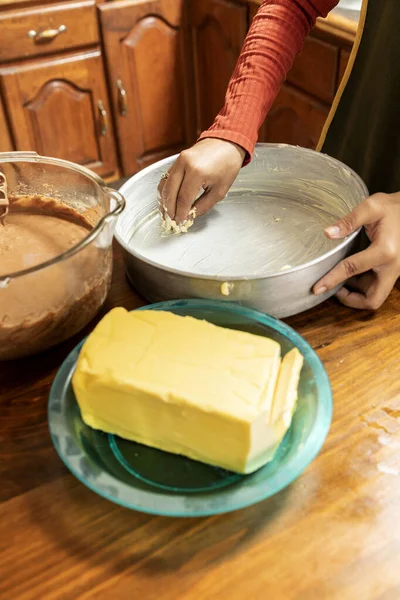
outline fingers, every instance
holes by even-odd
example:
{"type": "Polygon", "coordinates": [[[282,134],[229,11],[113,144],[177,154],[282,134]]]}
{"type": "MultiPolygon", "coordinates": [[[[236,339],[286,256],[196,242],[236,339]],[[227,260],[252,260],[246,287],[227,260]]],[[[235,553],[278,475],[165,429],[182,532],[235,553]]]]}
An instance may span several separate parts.
{"type": "Polygon", "coordinates": [[[220,189],[213,187],[208,190],[197,200],[195,204],[196,210],[196,216],[202,216],[205,214],[226,196],[227,192],[221,191],[220,189]]]}
{"type": "Polygon", "coordinates": [[[210,138],[199,141],[190,148],[182,152],[170,170],[167,180],[162,180],[158,188],[161,199],[161,205],[164,206],[170,218],[181,224],[189,217],[189,213],[194,203],[196,203],[196,212],[201,215],[214,206],[217,201],[225,197],[242,166],[246,151],[238,145],[225,140],[210,138]]]}
{"type": "Polygon", "coordinates": [[[195,203],[196,209],[196,216],[201,216],[207,213],[214,205],[225,197],[228,191],[217,186],[213,186],[208,189],[200,196],[203,186],[203,179],[190,169],[186,170],[182,165],[178,159],[169,172],[167,179],[162,179],[158,187],[161,197],[162,210],[165,206],[168,215],[179,224],[188,219],[191,208],[195,203]]]}
{"type": "Polygon", "coordinates": [[[363,274],[352,278],[347,281],[345,285],[348,290],[354,292],[358,292],[362,294],[366,294],[371,285],[375,282],[377,275],[373,270],[371,270],[363,274]]]}
{"type": "Polygon", "coordinates": [[[187,173],[186,171],[177,195],[176,200],[175,221],[179,224],[184,222],[189,217],[189,213],[196,199],[203,189],[202,180],[196,173],[191,172],[187,173]]]}
{"type": "Polygon", "coordinates": [[[385,196],[384,194],[377,194],[370,197],[359,205],[350,213],[344,217],[335,224],[325,229],[325,232],[328,237],[332,239],[340,239],[346,237],[363,226],[369,225],[380,219],[382,215],[385,196]]]}
{"type": "Polygon", "coordinates": [[[186,158],[185,153],[182,153],[170,169],[165,178],[162,178],[158,188],[161,198],[161,209],[165,209],[168,215],[179,224],[183,223],[189,216],[189,212],[201,192],[204,183],[203,178],[190,164],[186,158]]]}
{"type": "Polygon", "coordinates": [[[334,288],[345,281],[375,267],[379,264],[379,250],[373,246],[371,246],[362,252],[346,258],[337,265],[313,287],[313,291],[315,295],[320,295],[334,288]]]}
{"type": "Polygon", "coordinates": [[[353,291],[343,287],[336,295],[340,302],[346,306],[357,309],[366,310],[376,310],[380,308],[389,295],[395,284],[397,276],[386,272],[372,277],[367,273],[361,278],[360,285],[360,289],[364,288],[365,292],[353,291]]]}
{"type": "Polygon", "coordinates": [[[161,197],[161,210],[165,209],[172,220],[175,218],[177,198],[184,176],[185,171],[182,162],[178,159],[171,167],[167,174],[166,179],[161,179],[158,189],[161,197]]]}

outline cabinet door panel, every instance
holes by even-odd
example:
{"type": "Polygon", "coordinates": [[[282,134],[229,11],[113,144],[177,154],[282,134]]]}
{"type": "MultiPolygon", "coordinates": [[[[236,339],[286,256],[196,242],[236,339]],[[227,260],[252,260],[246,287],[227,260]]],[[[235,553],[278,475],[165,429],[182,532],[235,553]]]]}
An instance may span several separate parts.
{"type": "Polygon", "coordinates": [[[332,103],[336,90],[336,84],[339,56],[340,49],[334,45],[309,36],[305,41],[302,52],[295,58],[293,66],[287,76],[287,81],[319,99],[328,103],[332,103]]]}
{"type": "Polygon", "coordinates": [[[175,153],[194,142],[193,112],[193,102],[190,50],[188,42],[187,22],[184,2],[180,0],[173,2],[157,0],[132,4],[119,2],[99,7],[103,29],[108,71],[124,172],[130,174],[160,158],[175,153]]]}
{"type": "Polygon", "coordinates": [[[86,166],[107,178],[117,175],[116,155],[100,52],[98,50],[51,60],[37,60],[18,65],[0,69],[0,78],[3,84],[4,93],[17,150],[33,150],[41,154],[69,160],[86,166]]]}
{"type": "Polygon", "coordinates": [[[315,148],[317,144],[324,124],[329,112],[329,107],[307,95],[300,92],[288,84],[284,84],[262,127],[259,138],[261,142],[284,143],[311,148],[315,148]]]}
{"type": "MultiPolygon", "coordinates": [[[[311,36],[306,39],[303,50],[295,59],[293,67],[287,76],[287,82],[282,87],[259,133],[259,142],[287,143],[315,149],[329,111],[336,89],[336,81],[338,74],[340,48],[333,43],[320,40],[311,36]]],[[[257,5],[253,3],[250,7],[250,18],[254,17],[258,9],[257,5]]]]}
{"type": "Polygon", "coordinates": [[[222,0],[190,0],[190,21],[193,45],[196,97],[197,113],[196,126],[198,135],[210,126],[216,116],[223,106],[227,87],[237,61],[247,31],[247,7],[222,0]]]}

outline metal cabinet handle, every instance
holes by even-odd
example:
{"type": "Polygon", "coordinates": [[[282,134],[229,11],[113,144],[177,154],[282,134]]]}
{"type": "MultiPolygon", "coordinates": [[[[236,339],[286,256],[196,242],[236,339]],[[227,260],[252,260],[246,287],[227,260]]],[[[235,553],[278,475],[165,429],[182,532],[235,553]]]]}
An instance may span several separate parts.
{"type": "Polygon", "coordinates": [[[67,31],[67,27],[64,25],[60,25],[58,29],[49,29],[38,32],[34,30],[30,30],[28,33],[28,37],[36,43],[42,43],[51,41],[61,34],[67,31]]]}
{"type": "Polygon", "coordinates": [[[100,99],[98,102],[98,107],[100,114],[100,135],[102,136],[106,136],[108,127],[108,117],[107,112],[102,101],[100,99]]]}
{"type": "Polygon", "coordinates": [[[127,113],[127,95],[121,79],[117,79],[117,83],[119,102],[119,111],[121,116],[125,116],[127,113]]]}

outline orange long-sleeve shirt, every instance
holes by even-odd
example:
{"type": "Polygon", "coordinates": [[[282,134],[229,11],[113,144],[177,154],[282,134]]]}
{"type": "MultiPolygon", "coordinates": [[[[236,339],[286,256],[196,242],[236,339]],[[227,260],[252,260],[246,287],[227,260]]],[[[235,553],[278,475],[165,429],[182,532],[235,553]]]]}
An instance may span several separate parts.
{"type": "Polygon", "coordinates": [[[202,133],[200,139],[210,137],[231,141],[243,147],[247,153],[245,163],[249,161],[254,150],[260,128],[297,54],[301,51],[305,38],[319,16],[325,17],[337,4],[339,0],[264,0],[254,18],[227,90],[224,107],[218,115],[210,129],[202,133]]]}

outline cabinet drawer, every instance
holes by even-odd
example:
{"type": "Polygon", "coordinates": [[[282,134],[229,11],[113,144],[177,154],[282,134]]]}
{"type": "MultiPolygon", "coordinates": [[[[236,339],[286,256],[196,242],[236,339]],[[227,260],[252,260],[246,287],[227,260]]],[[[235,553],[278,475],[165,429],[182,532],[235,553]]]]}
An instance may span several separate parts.
{"type": "Polygon", "coordinates": [[[297,57],[292,68],[287,77],[288,82],[293,84],[324,101],[329,102],[333,100],[336,89],[337,74],[339,57],[339,48],[335,46],[312,37],[306,39],[303,50],[297,57]]]}
{"type": "Polygon", "coordinates": [[[9,11],[0,15],[1,42],[0,47],[0,61],[5,61],[46,54],[53,52],[99,42],[99,37],[94,0],[87,1],[66,3],[32,9],[9,11]]]}

